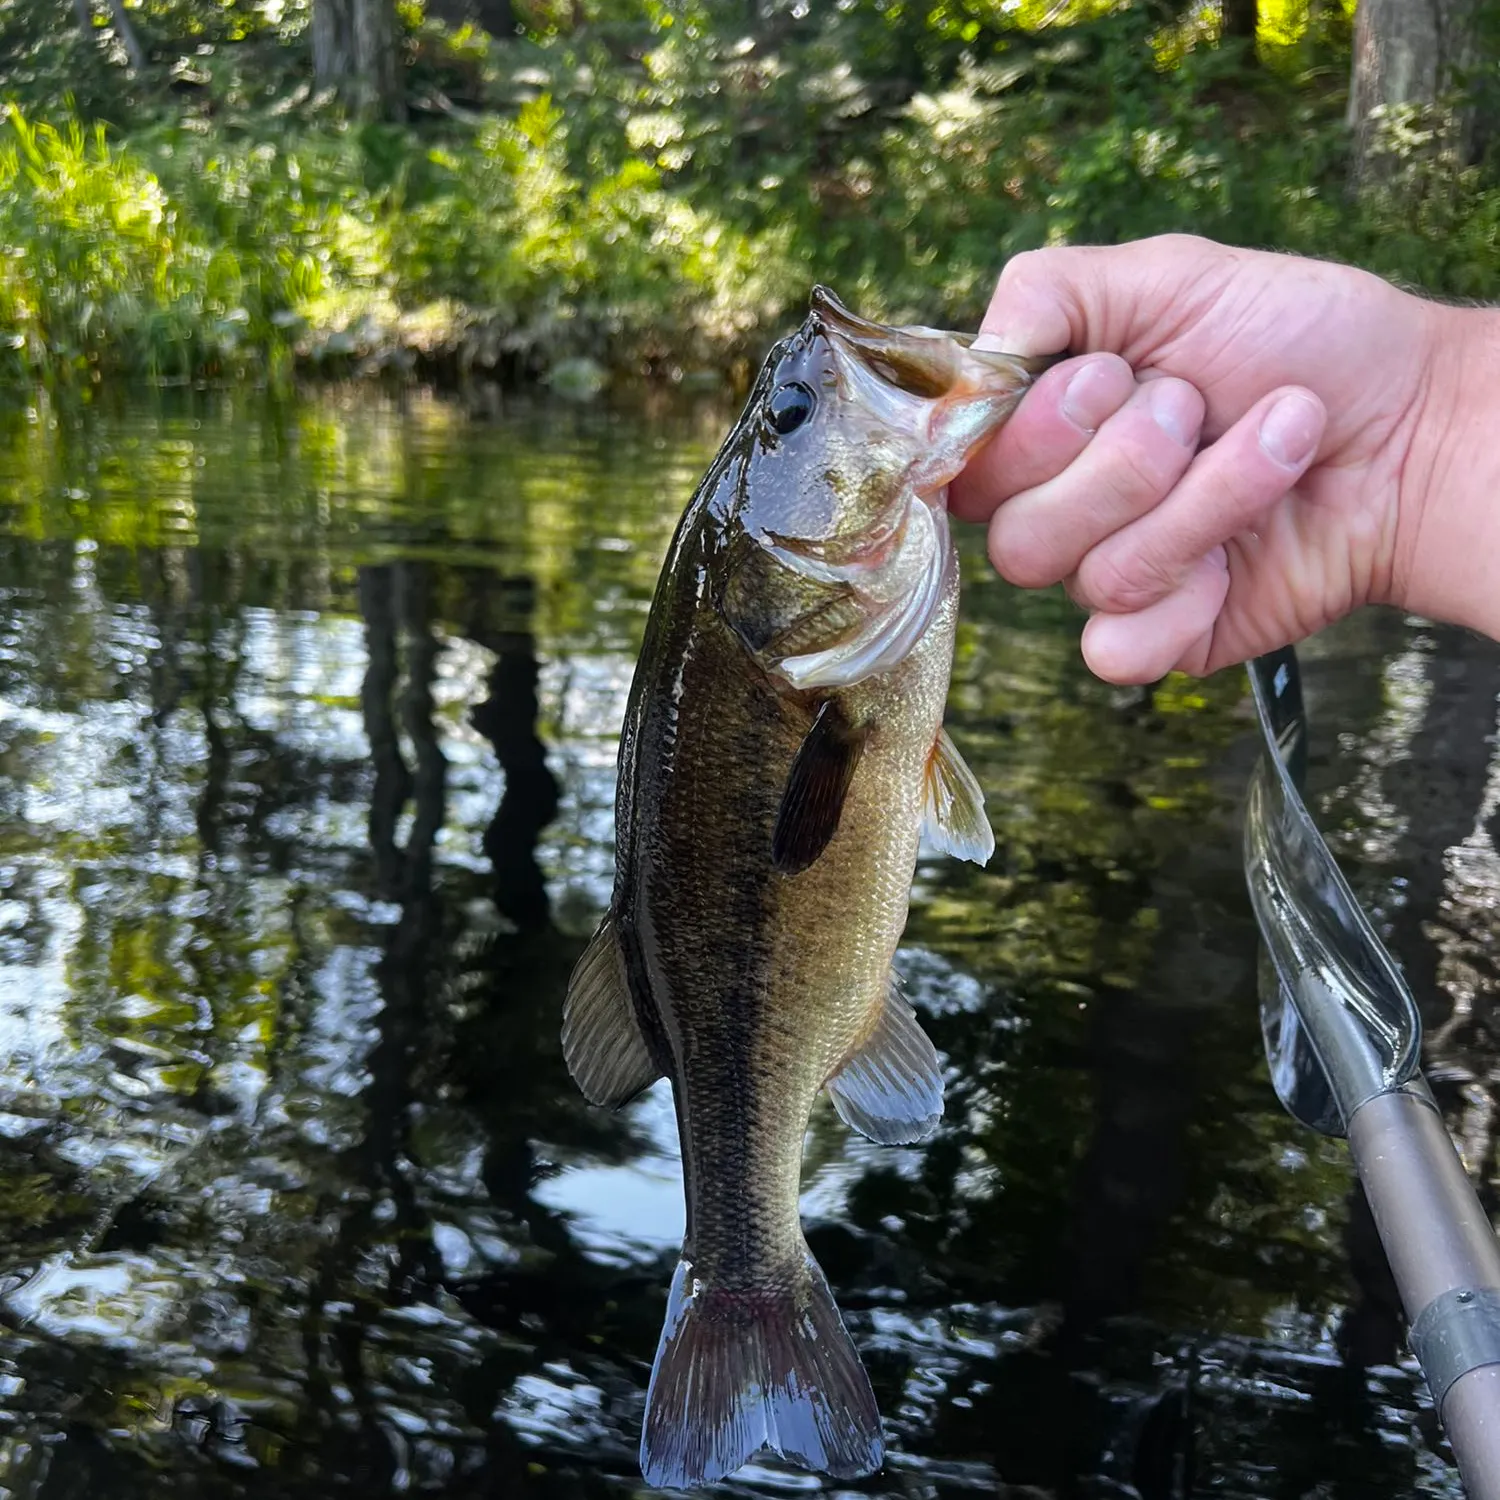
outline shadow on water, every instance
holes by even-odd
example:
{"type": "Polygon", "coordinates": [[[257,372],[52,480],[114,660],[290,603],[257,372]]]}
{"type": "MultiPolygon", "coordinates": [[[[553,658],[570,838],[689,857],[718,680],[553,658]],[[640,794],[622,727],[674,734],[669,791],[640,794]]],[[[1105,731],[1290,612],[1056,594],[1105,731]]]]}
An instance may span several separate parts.
{"type": "MultiPolygon", "coordinates": [[[[584,1105],[563,1068],[557,1031],[566,981],[610,889],[615,740],[650,591],[678,510],[716,442],[724,413],[654,418],[522,406],[478,422],[441,403],[319,400],[281,409],[230,396],[65,419],[41,410],[0,430],[0,1309],[0,1489],[17,1496],[636,1495],[635,1438],[681,1220],[674,1126],[661,1086],[617,1116],[584,1105]]],[[[1237,675],[1122,694],[1086,677],[1065,601],[1006,590],[971,556],[949,723],[987,789],[1000,849],[985,872],[924,857],[899,967],[951,1069],[946,1125],[927,1147],[888,1151],[848,1137],[830,1110],[815,1115],[805,1177],[808,1232],[869,1363],[895,1451],[872,1496],[1457,1495],[1340,1150],[1303,1134],[1276,1109],[1259,1057],[1252,930],[1239,867],[1237,809],[1255,740],[1237,675]]],[[[1430,997],[1448,1103],[1473,1161],[1494,1177],[1491,901],[1495,655],[1413,622],[1371,616],[1331,633],[1309,653],[1309,688],[1326,744],[1316,789],[1342,858],[1430,997]]],[[[801,1482],[768,1463],[727,1491],[782,1494],[801,1482]]]]}

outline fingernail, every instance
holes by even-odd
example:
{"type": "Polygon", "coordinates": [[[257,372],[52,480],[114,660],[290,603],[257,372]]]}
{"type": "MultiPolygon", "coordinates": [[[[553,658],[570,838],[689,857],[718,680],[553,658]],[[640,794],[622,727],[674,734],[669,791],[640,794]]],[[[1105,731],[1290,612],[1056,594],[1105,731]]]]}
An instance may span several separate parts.
{"type": "Polygon", "coordinates": [[[1277,401],[1263,419],[1259,431],[1259,440],[1263,449],[1276,463],[1289,468],[1299,467],[1310,457],[1321,433],[1322,413],[1318,405],[1302,394],[1290,394],[1277,401]]]}
{"type": "Polygon", "coordinates": [[[1153,420],[1165,433],[1182,446],[1190,447],[1196,444],[1201,426],[1203,411],[1203,400],[1191,386],[1177,380],[1163,379],[1151,383],[1147,389],[1147,400],[1153,420]]]}
{"type": "Polygon", "coordinates": [[[1119,362],[1107,359],[1098,359],[1085,364],[1072,376],[1059,406],[1063,416],[1088,433],[1094,433],[1105,419],[1114,413],[1128,396],[1128,375],[1119,362]]]}

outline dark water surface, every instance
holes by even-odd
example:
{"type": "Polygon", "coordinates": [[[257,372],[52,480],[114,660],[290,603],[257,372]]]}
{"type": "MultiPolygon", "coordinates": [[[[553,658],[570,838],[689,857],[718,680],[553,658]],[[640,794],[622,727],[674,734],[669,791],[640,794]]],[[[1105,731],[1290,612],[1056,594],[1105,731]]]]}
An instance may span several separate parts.
{"type": "MultiPolygon", "coordinates": [[[[255,397],[162,399],[67,418],[44,409],[0,420],[0,1496],[632,1496],[644,1388],[682,1222],[674,1126],[664,1084],[619,1116],[587,1107],[566,1077],[557,1036],[566,978],[608,895],[616,734],[650,593],[674,520],[724,428],[725,412],[653,417],[531,406],[472,420],[455,404],[360,397],[273,408],[255,397]]],[[[1236,817],[1254,742],[1240,673],[1143,692],[1107,689],[1082,670],[1067,601],[1005,588],[971,548],[949,727],[987,790],[1000,849],[989,870],[924,858],[899,968],[951,1070],[945,1127],[922,1149],[852,1141],[829,1108],[815,1116],[804,1177],[808,1230],[870,1367],[894,1450],[885,1474],[842,1494],[1330,1497],[1458,1495],[1339,1147],[1318,1142],[1281,1115],[1263,1075],[1236,817]]],[[[1484,1174],[1492,1156],[1487,928],[1495,654],[1453,634],[1370,613],[1307,652],[1321,818],[1430,1002],[1450,1116],[1484,1174]]],[[[819,1482],[766,1463],[726,1488],[741,1495],[804,1492],[819,1482]]]]}

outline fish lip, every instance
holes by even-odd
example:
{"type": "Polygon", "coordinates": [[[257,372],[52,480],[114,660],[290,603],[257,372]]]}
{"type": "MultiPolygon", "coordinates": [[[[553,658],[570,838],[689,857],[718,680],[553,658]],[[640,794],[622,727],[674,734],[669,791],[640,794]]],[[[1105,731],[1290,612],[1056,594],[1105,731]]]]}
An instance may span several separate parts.
{"type": "Polygon", "coordinates": [[[912,455],[905,481],[907,492],[938,508],[946,502],[946,487],[1009,416],[1032,383],[1032,377],[1008,356],[974,354],[957,336],[931,329],[886,328],[855,317],[833,299],[831,313],[821,304],[810,320],[828,344],[840,399],[856,410],[871,436],[882,430],[908,444],[912,455]]]}
{"type": "Polygon", "coordinates": [[[827,286],[820,283],[812,287],[809,300],[809,319],[814,329],[828,334],[841,335],[856,340],[890,341],[892,327],[874,322],[855,313],[827,286]]]}
{"type": "MultiPolygon", "coordinates": [[[[948,343],[955,346],[972,360],[994,372],[1022,377],[1027,385],[1047,369],[1067,357],[1066,352],[1040,356],[1022,355],[989,348],[975,348],[977,333],[918,325],[885,325],[855,314],[828,286],[816,283],[810,292],[808,324],[810,330],[840,342],[854,351],[873,372],[896,351],[948,343]]],[[[931,397],[951,394],[961,378],[957,367],[951,373],[955,378],[947,391],[913,391],[909,393],[931,397]]],[[[889,371],[879,373],[889,379],[889,371]]]]}
{"type": "Polygon", "coordinates": [[[816,287],[807,324],[814,333],[827,339],[833,350],[841,384],[848,394],[858,390],[867,401],[873,396],[873,387],[885,387],[888,400],[937,400],[951,393],[956,383],[960,353],[945,333],[923,328],[886,326],[861,318],[843,305],[827,288],[816,287]]]}

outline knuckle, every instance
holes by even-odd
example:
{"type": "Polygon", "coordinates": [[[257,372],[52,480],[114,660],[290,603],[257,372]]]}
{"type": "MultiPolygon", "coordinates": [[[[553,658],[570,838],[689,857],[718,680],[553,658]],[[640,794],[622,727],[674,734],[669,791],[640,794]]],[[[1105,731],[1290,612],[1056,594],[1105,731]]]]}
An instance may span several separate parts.
{"type": "Polygon", "coordinates": [[[1085,559],[1078,573],[1079,587],[1094,607],[1110,614],[1132,613],[1158,601],[1175,587],[1177,580],[1171,569],[1148,550],[1138,546],[1132,549],[1114,548],[1098,550],[1085,559]]]}
{"type": "Polygon", "coordinates": [[[1153,243],[1166,253],[1197,255],[1219,249],[1213,242],[1201,236],[1179,232],[1172,232],[1156,237],[1153,243]]]}
{"type": "Polygon", "coordinates": [[[1267,501],[1286,489],[1282,475],[1254,473],[1254,465],[1248,462],[1240,466],[1221,464],[1206,468],[1200,488],[1203,512],[1218,519],[1218,530],[1230,535],[1263,510],[1267,501]]]}
{"type": "Polygon", "coordinates": [[[1043,258],[1047,252],[1033,249],[1019,252],[1008,259],[1001,270],[998,280],[997,291],[1012,292],[1024,286],[1037,284],[1045,278],[1043,258]]]}
{"type": "Polygon", "coordinates": [[[1112,459],[1108,472],[1108,483],[1119,498],[1137,500],[1147,497],[1155,501],[1165,498],[1172,476],[1160,450],[1164,445],[1144,438],[1120,444],[1112,459]]]}
{"type": "Polygon", "coordinates": [[[1056,544],[1027,517],[1019,515],[1006,516],[1003,510],[996,517],[990,529],[988,548],[992,564],[1003,579],[1016,586],[1030,589],[1047,587],[1061,580],[1069,569],[1058,560],[1056,544]]]}
{"type": "Polygon", "coordinates": [[[1169,434],[1151,413],[1149,390],[1142,388],[1118,420],[1112,420],[1093,441],[1091,470],[1114,511],[1131,518],[1149,512],[1169,496],[1191,463],[1193,449],[1169,434]]]}

